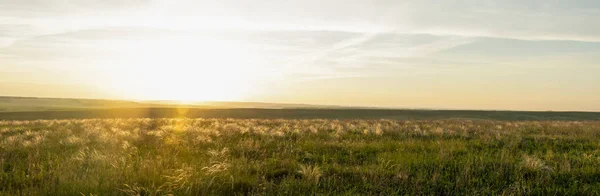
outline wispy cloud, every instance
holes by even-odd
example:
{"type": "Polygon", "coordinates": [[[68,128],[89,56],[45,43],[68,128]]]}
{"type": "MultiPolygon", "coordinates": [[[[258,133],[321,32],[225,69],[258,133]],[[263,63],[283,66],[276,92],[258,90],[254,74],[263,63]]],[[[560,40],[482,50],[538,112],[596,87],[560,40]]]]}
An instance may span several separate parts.
{"type": "Polygon", "coordinates": [[[373,33],[371,33],[358,35],[347,39],[344,39],[329,46],[324,46],[323,49],[308,52],[300,55],[295,58],[294,62],[290,62],[287,66],[300,67],[312,66],[324,68],[329,68],[325,63],[332,58],[336,58],[337,52],[355,48],[353,49],[359,48],[362,44],[371,40],[378,35],[373,33]]]}
{"type": "Polygon", "coordinates": [[[232,0],[214,1],[203,0],[197,1],[186,0],[178,1],[154,0],[132,1],[102,1],[98,0],[78,1],[48,0],[44,1],[30,0],[0,0],[0,32],[14,31],[13,35],[3,36],[3,45],[24,37],[65,32],[69,31],[117,26],[165,28],[183,30],[218,30],[229,29],[278,31],[276,30],[312,31],[321,30],[365,33],[392,32],[407,34],[429,34],[441,36],[492,37],[531,40],[571,40],[591,42],[600,42],[600,25],[591,25],[600,20],[600,2],[592,0],[556,1],[517,0],[493,1],[467,0],[458,2],[454,1],[413,0],[405,1],[363,0],[333,0],[329,1],[305,0],[281,1],[252,0],[241,2],[232,0]],[[14,28],[16,24],[35,28],[33,35],[29,29],[14,28]]]}

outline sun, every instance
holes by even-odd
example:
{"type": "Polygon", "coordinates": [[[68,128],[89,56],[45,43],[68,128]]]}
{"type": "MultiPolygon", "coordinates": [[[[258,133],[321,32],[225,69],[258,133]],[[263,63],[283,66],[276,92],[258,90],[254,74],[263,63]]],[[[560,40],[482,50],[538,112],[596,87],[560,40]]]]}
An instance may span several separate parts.
{"type": "Polygon", "coordinates": [[[113,91],[134,99],[149,100],[178,100],[183,102],[204,101],[240,101],[249,97],[257,88],[255,82],[258,78],[256,73],[262,72],[257,64],[259,55],[241,42],[228,40],[203,39],[196,37],[179,37],[145,42],[130,42],[119,47],[119,49],[127,53],[127,57],[120,61],[121,67],[117,73],[111,74],[116,77],[111,79],[113,91]]]}

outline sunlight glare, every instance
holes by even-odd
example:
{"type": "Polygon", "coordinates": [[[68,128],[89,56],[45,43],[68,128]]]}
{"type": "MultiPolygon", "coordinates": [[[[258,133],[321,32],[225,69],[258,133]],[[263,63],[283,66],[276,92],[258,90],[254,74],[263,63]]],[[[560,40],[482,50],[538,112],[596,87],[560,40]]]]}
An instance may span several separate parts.
{"type": "Polygon", "coordinates": [[[122,93],[135,99],[152,100],[176,100],[188,102],[195,101],[237,101],[242,100],[249,96],[256,87],[252,85],[256,79],[256,73],[262,72],[257,64],[259,55],[255,54],[242,41],[206,39],[194,37],[181,37],[176,39],[166,39],[147,42],[132,42],[122,43],[117,47],[128,55],[120,63],[119,73],[115,73],[116,78],[113,79],[113,88],[118,89],[122,93]]]}

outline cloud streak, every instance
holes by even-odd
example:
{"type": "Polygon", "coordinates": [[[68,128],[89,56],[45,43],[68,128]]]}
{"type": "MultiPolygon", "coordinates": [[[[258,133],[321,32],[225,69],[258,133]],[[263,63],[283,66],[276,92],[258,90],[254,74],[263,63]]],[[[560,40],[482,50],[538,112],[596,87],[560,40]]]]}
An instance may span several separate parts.
{"type": "Polygon", "coordinates": [[[404,1],[370,0],[332,0],[328,1],[306,0],[281,1],[251,0],[242,2],[231,0],[225,0],[217,2],[205,0],[194,1],[188,0],[177,1],[157,0],[129,1],[108,1],[92,0],[86,1],[40,0],[0,0],[0,32],[14,31],[12,35],[5,35],[1,37],[4,47],[12,41],[26,37],[87,29],[102,28],[115,26],[160,28],[184,30],[222,30],[226,29],[274,31],[281,30],[309,31],[316,30],[369,33],[392,32],[406,34],[428,34],[441,36],[492,37],[531,40],[569,40],[591,42],[600,42],[600,25],[592,25],[600,21],[600,2],[592,0],[558,1],[518,0],[494,1],[467,0],[455,1],[412,0],[404,1]],[[25,26],[28,28],[16,28],[15,25],[25,26]],[[29,28],[35,29],[33,33],[29,28]]]}

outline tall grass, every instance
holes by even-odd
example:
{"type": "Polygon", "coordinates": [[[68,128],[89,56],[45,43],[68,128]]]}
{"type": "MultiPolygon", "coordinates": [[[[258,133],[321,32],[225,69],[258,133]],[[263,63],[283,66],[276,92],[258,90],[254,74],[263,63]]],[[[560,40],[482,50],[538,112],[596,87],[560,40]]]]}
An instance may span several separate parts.
{"type": "Polygon", "coordinates": [[[530,121],[526,122],[447,120],[415,121],[371,120],[283,120],[187,119],[86,119],[71,120],[0,121],[0,195],[238,195],[253,194],[260,195],[355,194],[378,195],[523,195],[537,194],[546,195],[600,195],[600,121],[530,121]]]}

